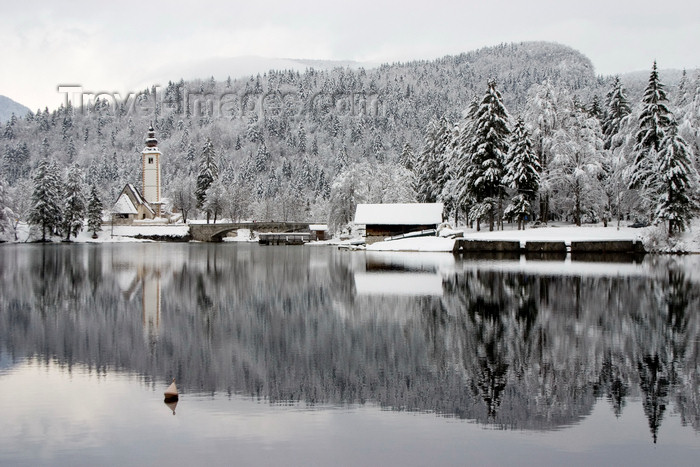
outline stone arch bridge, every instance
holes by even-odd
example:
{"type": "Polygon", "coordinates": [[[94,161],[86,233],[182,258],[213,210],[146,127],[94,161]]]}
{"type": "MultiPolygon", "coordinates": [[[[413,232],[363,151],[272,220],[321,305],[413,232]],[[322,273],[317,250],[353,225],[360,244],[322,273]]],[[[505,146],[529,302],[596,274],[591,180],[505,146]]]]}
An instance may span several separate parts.
{"type": "Polygon", "coordinates": [[[240,222],[236,223],[221,223],[199,224],[190,224],[190,233],[192,240],[207,242],[220,242],[225,235],[232,231],[242,229],[247,229],[258,232],[308,232],[310,224],[297,222],[240,222]]]}

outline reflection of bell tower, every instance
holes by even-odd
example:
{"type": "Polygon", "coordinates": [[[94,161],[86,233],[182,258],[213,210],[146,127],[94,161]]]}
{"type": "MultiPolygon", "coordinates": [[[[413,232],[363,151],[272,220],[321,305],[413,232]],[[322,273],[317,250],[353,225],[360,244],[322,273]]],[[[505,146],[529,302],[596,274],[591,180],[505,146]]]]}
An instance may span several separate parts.
{"type": "Polygon", "coordinates": [[[147,339],[152,338],[157,338],[159,332],[161,308],[160,283],[160,275],[159,271],[141,271],[142,293],[142,315],[144,330],[144,334],[147,339]]]}
{"type": "Polygon", "coordinates": [[[161,210],[161,174],[160,159],[161,153],[158,148],[153,126],[151,125],[149,128],[145,147],[142,152],[142,190],[144,198],[151,206],[155,212],[156,217],[160,217],[162,213],[161,210]]]}

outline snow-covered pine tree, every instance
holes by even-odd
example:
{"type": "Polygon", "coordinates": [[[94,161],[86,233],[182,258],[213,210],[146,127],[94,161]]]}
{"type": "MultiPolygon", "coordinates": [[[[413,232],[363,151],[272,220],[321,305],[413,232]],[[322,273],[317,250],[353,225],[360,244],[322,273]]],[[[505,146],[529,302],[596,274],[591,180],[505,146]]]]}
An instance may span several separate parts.
{"type": "Polygon", "coordinates": [[[675,95],[674,103],[674,107],[679,108],[685,106],[692,98],[692,96],[687,74],[687,71],[684,69],[680,78],[675,95]]]}
{"type": "Polygon", "coordinates": [[[693,82],[685,86],[687,97],[682,101],[686,103],[679,108],[678,117],[678,133],[686,141],[694,156],[693,162],[696,169],[700,171],[700,72],[698,72],[693,82]]]}
{"type": "Polygon", "coordinates": [[[452,140],[452,125],[447,116],[442,116],[439,121],[431,120],[426,129],[423,148],[415,164],[416,180],[416,189],[419,202],[431,203],[440,201],[443,189],[449,177],[448,162],[448,153],[452,140]]]}
{"type": "MultiPolygon", "coordinates": [[[[207,138],[202,150],[200,161],[199,173],[197,178],[195,194],[197,201],[197,205],[200,209],[204,207],[206,200],[207,191],[211,185],[218,177],[218,166],[216,160],[216,154],[210,138],[207,138]]],[[[207,214],[207,222],[209,222],[210,212],[206,210],[207,214]]]]}
{"type": "Polygon", "coordinates": [[[6,195],[5,182],[3,178],[0,178],[0,242],[5,241],[6,234],[9,230],[8,218],[9,216],[9,209],[6,205],[6,195]]]}
{"type": "Polygon", "coordinates": [[[52,234],[60,227],[62,215],[61,206],[62,193],[60,177],[57,166],[53,161],[49,162],[48,158],[43,158],[39,164],[34,175],[33,180],[34,187],[32,195],[32,205],[30,209],[28,217],[29,223],[40,227],[42,232],[42,241],[46,241],[47,234],[52,234]]]}
{"type": "Polygon", "coordinates": [[[415,162],[414,157],[413,150],[411,146],[408,142],[405,142],[403,146],[402,151],[399,157],[399,164],[405,168],[409,170],[413,170],[415,162]]]}
{"type": "Polygon", "coordinates": [[[269,151],[265,142],[261,142],[261,144],[259,145],[255,160],[255,169],[258,174],[262,174],[266,172],[268,168],[270,161],[271,156],[269,151]]]}
{"type": "Polygon", "coordinates": [[[603,116],[603,110],[601,106],[599,97],[596,93],[593,97],[591,102],[587,109],[587,114],[591,117],[597,118],[598,120],[602,120],[603,116]]]}
{"type": "Polygon", "coordinates": [[[88,231],[92,233],[92,238],[97,238],[97,232],[101,231],[102,225],[103,205],[96,187],[95,184],[92,184],[88,200],[87,215],[88,231]]]}
{"type": "Polygon", "coordinates": [[[495,220],[499,218],[500,207],[504,193],[503,176],[503,169],[508,151],[508,141],[510,134],[508,123],[508,114],[503,102],[502,96],[496,87],[496,82],[491,80],[478,108],[474,121],[475,126],[474,135],[470,145],[471,160],[464,174],[464,182],[471,192],[476,203],[484,205],[476,210],[478,217],[472,217],[477,223],[486,212],[489,219],[489,229],[493,230],[495,220]]]}
{"type": "Polygon", "coordinates": [[[336,175],[346,170],[349,163],[349,159],[347,147],[344,143],[339,152],[337,153],[335,163],[335,167],[336,175]]]}
{"type": "Polygon", "coordinates": [[[307,139],[306,132],[304,126],[302,122],[300,122],[297,134],[299,152],[303,154],[304,153],[306,153],[307,139]]]}
{"type": "Polygon", "coordinates": [[[667,222],[669,235],[684,231],[694,216],[700,209],[697,199],[698,185],[698,174],[692,163],[692,152],[684,140],[678,134],[676,123],[672,123],[667,129],[666,135],[660,144],[661,149],[659,155],[656,171],[659,181],[658,203],[655,210],[655,218],[657,222],[667,222]]]}
{"type": "Polygon", "coordinates": [[[505,166],[504,183],[516,191],[514,196],[504,212],[506,218],[512,217],[517,219],[519,231],[522,226],[525,218],[532,215],[532,204],[539,189],[539,184],[541,167],[538,159],[532,147],[532,143],[522,118],[518,118],[513,129],[509,155],[505,166]]]}
{"type": "Polygon", "coordinates": [[[621,83],[619,76],[616,76],[610,90],[606,95],[605,107],[602,122],[602,127],[604,138],[604,149],[611,149],[613,138],[619,133],[622,126],[622,120],[632,112],[624,89],[621,83]]]}
{"type": "Polygon", "coordinates": [[[431,120],[426,128],[425,132],[423,148],[417,158],[415,166],[416,176],[416,190],[418,194],[418,200],[425,203],[436,201],[433,188],[437,164],[435,158],[435,148],[437,145],[438,124],[436,120],[431,120]]]}
{"type": "Polygon", "coordinates": [[[648,190],[655,186],[657,181],[657,176],[654,172],[661,143],[665,136],[672,119],[672,115],[667,105],[668,101],[664,87],[659,78],[656,61],[654,61],[647,86],[642,100],[643,106],[639,119],[639,129],[636,135],[635,159],[632,165],[630,184],[630,189],[648,190]]]}
{"type": "Polygon", "coordinates": [[[318,139],[316,135],[315,134],[313,140],[312,138],[311,149],[311,155],[314,157],[318,157],[319,155],[318,139]]]}
{"type": "Polygon", "coordinates": [[[439,123],[437,138],[436,155],[437,168],[435,175],[434,195],[437,201],[443,201],[443,192],[445,187],[449,181],[451,175],[450,166],[450,156],[453,140],[453,124],[444,114],[439,123]]]}
{"type": "Polygon", "coordinates": [[[64,186],[64,194],[65,198],[63,208],[63,217],[62,228],[65,235],[65,240],[70,241],[71,235],[76,236],[82,230],[86,211],[86,203],[82,188],[84,181],[83,173],[78,166],[73,165],[68,171],[64,186]]]}
{"type": "Polygon", "coordinates": [[[475,126],[474,116],[476,116],[479,106],[479,101],[475,98],[471,102],[466,110],[464,110],[462,118],[454,127],[452,133],[452,139],[449,150],[449,164],[450,176],[446,185],[443,189],[443,197],[452,199],[453,208],[455,216],[455,225],[458,224],[459,210],[465,210],[468,217],[469,216],[470,208],[473,203],[473,196],[471,191],[465,182],[464,176],[471,162],[471,155],[470,150],[471,142],[474,136],[475,126]]]}

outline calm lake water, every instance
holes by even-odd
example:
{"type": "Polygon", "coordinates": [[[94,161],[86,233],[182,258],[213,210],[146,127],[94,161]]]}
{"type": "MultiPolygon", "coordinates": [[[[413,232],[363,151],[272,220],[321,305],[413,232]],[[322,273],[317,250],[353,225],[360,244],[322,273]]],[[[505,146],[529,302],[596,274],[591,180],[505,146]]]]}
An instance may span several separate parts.
{"type": "Polygon", "coordinates": [[[246,244],[145,244],[87,245],[0,245],[0,466],[189,465],[698,465],[700,442],[700,257],[647,257],[642,262],[603,262],[463,259],[446,254],[344,252],[322,247],[264,247],[246,244]],[[165,405],[162,392],[175,377],[182,396],[176,406],[165,405]]]}

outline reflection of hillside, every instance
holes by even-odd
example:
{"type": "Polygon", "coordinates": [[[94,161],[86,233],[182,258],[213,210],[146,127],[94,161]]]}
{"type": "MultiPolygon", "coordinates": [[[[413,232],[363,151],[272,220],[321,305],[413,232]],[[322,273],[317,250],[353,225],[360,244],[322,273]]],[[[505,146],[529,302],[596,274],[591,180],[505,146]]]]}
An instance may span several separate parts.
{"type": "Polygon", "coordinates": [[[614,412],[624,411],[626,397],[641,396],[653,439],[669,410],[680,413],[682,420],[699,429],[698,367],[700,323],[698,293],[680,265],[657,265],[664,274],[563,276],[457,266],[441,270],[441,295],[378,296],[357,294],[354,273],[369,274],[363,255],[324,249],[195,244],[187,245],[159,244],[158,268],[148,262],[150,246],[58,247],[1,248],[0,350],[18,358],[31,355],[57,359],[65,364],[82,363],[99,369],[122,368],[164,381],[174,376],[183,391],[229,391],[279,401],[347,403],[372,401],[394,409],[430,411],[510,428],[550,429],[575,423],[590,413],[597,398],[607,398],[614,412]],[[116,276],[124,270],[110,267],[118,256],[119,264],[143,268],[151,278],[159,270],[161,297],[159,339],[143,340],[142,310],[125,300],[116,276]]]}

